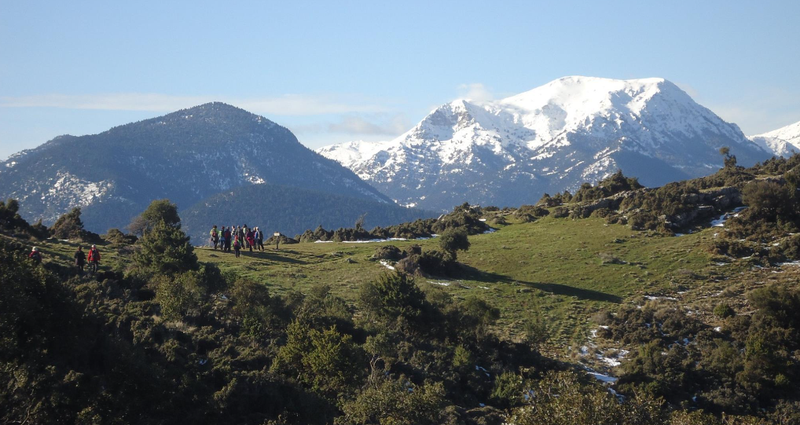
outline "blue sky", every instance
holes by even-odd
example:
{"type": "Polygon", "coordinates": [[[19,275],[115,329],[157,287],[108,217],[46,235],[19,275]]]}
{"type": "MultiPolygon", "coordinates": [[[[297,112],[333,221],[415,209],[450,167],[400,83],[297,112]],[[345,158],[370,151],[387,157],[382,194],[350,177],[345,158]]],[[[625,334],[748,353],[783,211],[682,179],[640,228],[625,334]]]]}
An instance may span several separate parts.
{"type": "Polygon", "coordinates": [[[86,1],[60,2],[0,0],[0,159],[63,134],[93,134],[115,126],[215,100],[224,101],[262,115],[293,130],[302,143],[312,148],[346,140],[388,140],[407,130],[438,105],[460,97],[499,98],[526,91],[568,74],[616,78],[667,77],[699,101],[727,120],[739,124],[746,134],[755,134],[800,121],[800,1],[551,1],[293,1],[144,1],[128,2],[86,1]]]}

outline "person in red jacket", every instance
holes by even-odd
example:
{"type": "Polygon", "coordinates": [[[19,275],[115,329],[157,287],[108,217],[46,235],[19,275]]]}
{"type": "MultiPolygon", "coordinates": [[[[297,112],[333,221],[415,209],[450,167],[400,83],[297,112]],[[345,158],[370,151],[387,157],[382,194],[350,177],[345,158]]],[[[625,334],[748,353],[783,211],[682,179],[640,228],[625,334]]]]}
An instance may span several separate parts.
{"type": "Polygon", "coordinates": [[[95,273],[97,272],[99,268],[100,254],[95,245],[92,245],[88,255],[89,269],[90,272],[95,273]]]}
{"type": "Polygon", "coordinates": [[[252,253],[253,252],[253,248],[256,244],[255,239],[255,233],[253,229],[249,229],[247,232],[246,236],[247,246],[248,247],[250,252],[252,253]]]}
{"type": "Polygon", "coordinates": [[[32,250],[29,255],[29,258],[33,260],[33,261],[37,263],[41,263],[42,261],[41,253],[39,251],[37,247],[33,247],[32,250]]]}

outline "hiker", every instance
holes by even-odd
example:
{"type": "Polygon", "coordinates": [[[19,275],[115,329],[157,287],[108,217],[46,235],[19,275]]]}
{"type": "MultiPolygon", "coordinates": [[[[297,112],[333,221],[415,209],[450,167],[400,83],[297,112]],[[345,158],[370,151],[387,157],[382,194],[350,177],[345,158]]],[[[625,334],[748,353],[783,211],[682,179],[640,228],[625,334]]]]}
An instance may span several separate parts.
{"type": "Polygon", "coordinates": [[[229,226],[229,228],[223,231],[224,243],[224,247],[223,251],[228,252],[230,252],[231,246],[231,229],[229,226]]]}
{"type": "Polygon", "coordinates": [[[253,229],[249,229],[246,234],[246,239],[248,248],[251,253],[253,252],[253,248],[255,245],[255,232],[253,229]]]}
{"type": "Polygon", "coordinates": [[[95,245],[93,244],[90,249],[88,257],[89,265],[89,271],[96,274],[99,268],[100,254],[95,245]]]}
{"type": "Polygon", "coordinates": [[[244,244],[245,242],[245,235],[246,237],[245,228],[247,227],[246,223],[245,225],[238,228],[238,232],[240,243],[240,244],[244,244]]]}
{"type": "Polygon", "coordinates": [[[237,234],[234,238],[233,245],[235,256],[236,258],[240,257],[240,249],[241,245],[239,235],[237,234]]]}
{"type": "Polygon", "coordinates": [[[263,238],[264,236],[262,231],[257,227],[256,228],[255,227],[256,231],[255,237],[257,245],[259,251],[264,251],[263,238]]]}
{"type": "Polygon", "coordinates": [[[219,235],[217,229],[217,225],[213,225],[212,230],[211,228],[210,235],[211,241],[213,244],[213,249],[216,250],[218,245],[219,239],[219,235]]]}
{"type": "Polygon", "coordinates": [[[75,264],[78,268],[79,270],[79,274],[82,276],[84,272],[84,268],[86,261],[86,256],[84,252],[82,251],[82,247],[78,246],[77,250],[74,254],[75,264]]]}
{"type": "Polygon", "coordinates": [[[35,263],[40,264],[42,261],[42,256],[37,247],[34,246],[31,251],[29,255],[29,258],[33,260],[35,263]]]}

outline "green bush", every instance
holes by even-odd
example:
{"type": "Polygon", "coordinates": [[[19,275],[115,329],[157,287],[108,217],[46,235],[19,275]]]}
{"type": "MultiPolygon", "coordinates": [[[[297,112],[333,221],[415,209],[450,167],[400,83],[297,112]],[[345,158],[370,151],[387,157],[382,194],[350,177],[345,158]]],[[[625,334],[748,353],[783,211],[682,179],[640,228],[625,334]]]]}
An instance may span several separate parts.
{"type": "Polygon", "coordinates": [[[342,407],[344,415],[336,419],[335,424],[340,425],[358,424],[401,425],[438,425],[451,422],[445,409],[447,402],[445,389],[442,383],[431,383],[427,382],[421,385],[415,385],[403,376],[396,380],[379,377],[359,392],[353,400],[345,402],[342,407]]]}
{"type": "Polygon", "coordinates": [[[713,313],[718,317],[723,319],[729,317],[735,316],[735,312],[731,306],[725,303],[720,303],[714,308],[713,313]]]}
{"type": "Polygon", "coordinates": [[[456,251],[467,251],[470,246],[466,230],[459,228],[451,228],[446,230],[441,234],[439,236],[438,240],[440,248],[445,251],[451,253],[455,258],[456,254],[456,251]]]}
{"type": "Polygon", "coordinates": [[[50,229],[52,236],[58,239],[81,239],[84,230],[84,226],[80,218],[81,214],[81,208],[74,208],[69,212],[59,217],[50,229]]]}
{"type": "Polygon", "coordinates": [[[201,283],[202,279],[198,272],[187,272],[172,276],[160,276],[154,279],[152,283],[156,288],[156,301],[161,307],[161,311],[164,317],[170,320],[182,320],[188,316],[198,316],[201,312],[202,307],[205,296],[205,291],[201,283]]]}

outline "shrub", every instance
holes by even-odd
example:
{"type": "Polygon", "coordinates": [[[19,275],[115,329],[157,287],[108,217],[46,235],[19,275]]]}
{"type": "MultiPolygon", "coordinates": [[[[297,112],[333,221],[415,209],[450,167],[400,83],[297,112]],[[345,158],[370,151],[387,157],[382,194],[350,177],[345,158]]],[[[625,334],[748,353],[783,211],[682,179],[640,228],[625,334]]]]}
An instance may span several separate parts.
{"type": "Polygon", "coordinates": [[[454,258],[456,251],[465,251],[469,249],[470,245],[466,230],[459,228],[452,228],[444,231],[439,237],[439,245],[443,250],[452,253],[454,258]]]}
{"type": "Polygon", "coordinates": [[[403,251],[393,245],[387,245],[383,246],[380,246],[375,249],[375,253],[373,254],[373,258],[378,259],[383,259],[388,260],[397,261],[401,259],[405,256],[403,251]]]}
{"type": "Polygon", "coordinates": [[[569,209],[565,207],[556,207],[552,212],[552,216],[555,218],[564,218],[569,216],[569,209]]]}
{"type": "Polygon", "coordinates": [[[713,312],[717,317],[722,318],[732,317],[736,314],[732,307],[725,303],[720,303],[714,308],[713,312]]]}
{"type": "Polygon", "coordinates": [[[754,216],[774,223],[780,219],[791,220],[795,214],[795,198],[789,186],[780,184],[774,181],[764,180],[758,180],[750,183],[745,186],[742,192],[742,199],[744,203],[750,207],[750,213],[754,216]]]}
{"type": "Polygon", "coordinates": [[[153,282],[156,286],[156,302],[160,304],[163,316],[171,320],[181,320],[185,317],[190,315],[194,316],[199,315],[204,295],[204,290],[201,284],[201,278],[197,272],[186,272],[173,277],[167,276],[159,276],[153,282]]]}
{"type": "Polygon", "coordinates": [[[131,244],[135,243],[138,239],[135,235],[126,235],[120,230],[116,228],[112,228],[107,231],[106,235],[103,236],[103,239],[111,243],[118,244],[131,244]]]}
{"type": "Polygon", "coordinates": [[[278,352],[271,367],[272,371],[288,377],[296,378],[312,391],[332,398],[338,395],[352,394],[366,374],[366,360],[364,351],[353,342],[351,336],[339,333],[335,327],[319,330],[300,322],[294,322],[287,328],[287,342],[278,352]]]}
{"type": "Polygon", "coordinates": [[[547,209],[537,205],[536,206],[528,205],[521,205],[517,210],[514,215],[522,215],[527,214],[537,218],[546,216],[550,214],[550,213],[547,209]]]}
{"type": "Polygon", "coordinates": [[[381,424],[404,425],[436,425],[455,422],[448,419],[448,414],[444,408],[447,402],[445,389],[442,383],[426,383],[422,385],[413,385],[405,376],[397,380],[392,380],[388,378],[378,378],[377,382],[367,386],[359,392],[353,400],[345,402],[342,406],[343,416],[336,418],[335,424],[339,425],[350,424],[381,424]]]}
{"type": "Polygon", "coordinates": [[[133,257],[134,262],[143,269],[156,274],[174,274],[198,269],[199,265],[188,236],[178,228],[168,225],[162,221],[149,231],[137,243],[138,248],[133,257]]]}
{"type": "Polygon", "coordinates": [[[491,224],[498,225],[507,225],[508,223],[504,216],[494,216],[490,221],[491,224]]]}
{"type": "Polygon", "coordinates": [[[429,250],[424,252],[419,258],[419,265],[421,270],[426,273],[431,275],[446,276],[455,273],[457,266],[455,254],[448,251],[429,250]]]}
{"type": "Polygon", "coordinates": [[[549,194],[545,193],[536,204],[538,206],[548,207],[553,207],[561,205],[561,203],[560,199],[556,199],[551,197],[549,194]]]}
{"type": "Polygon", "coordinates": [[[367,312],[388,320],[394,320],[400,317],[409,320],[414,320],[421,315],[426,302],[424,295],[411,278],[404,274],[392,273],[383,273],[375,282],[365,283],[361,288],[359,294],[359,303],[367,312]]]}
{"type": "Polygon", "coordinates": [[[80,218],[81,214],[81,208],[73,208],[70,212],[65,214],[58,218],[50,230],[54,238],[61,239],[79,239],[82,237],[84,226],[80,218]]]}

